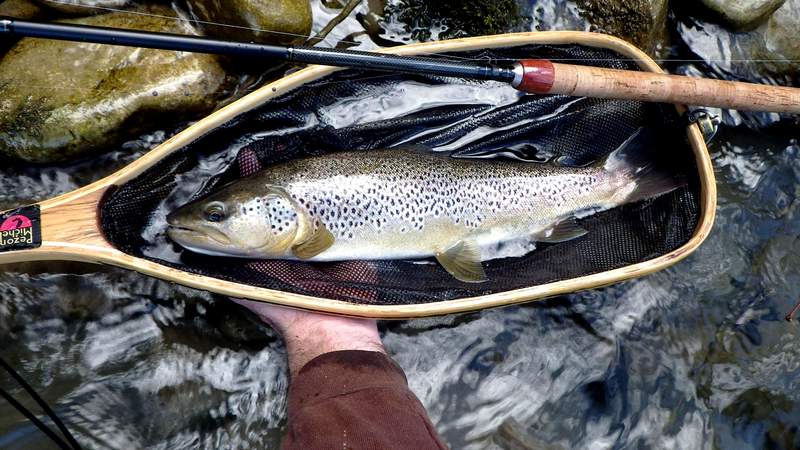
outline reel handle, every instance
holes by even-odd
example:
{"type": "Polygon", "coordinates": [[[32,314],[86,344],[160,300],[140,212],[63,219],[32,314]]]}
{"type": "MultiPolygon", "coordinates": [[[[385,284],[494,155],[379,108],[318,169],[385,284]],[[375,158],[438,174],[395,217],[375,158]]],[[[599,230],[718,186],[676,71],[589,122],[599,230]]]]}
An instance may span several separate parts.
{"type": "Polygon", "coordinates": [[[800,114],[800,88],[767,85],[644,72],[555,63],[548,60],[519,60],[515,66],[514,71],[516,76],[512,85],[521,91],[538,94],[555,94],[679,104],[742,110],[800,114]]]}

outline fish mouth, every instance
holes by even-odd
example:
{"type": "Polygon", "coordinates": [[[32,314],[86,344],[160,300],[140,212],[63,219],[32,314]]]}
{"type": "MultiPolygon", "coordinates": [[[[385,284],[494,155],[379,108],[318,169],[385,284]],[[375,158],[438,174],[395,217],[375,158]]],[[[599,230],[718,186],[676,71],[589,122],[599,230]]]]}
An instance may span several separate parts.
{"type": "Polygon", "coordinates": [[[182,226],[174,225],[170,225],[167,229],[167,235],[173,240],[181,244],[184,240],[183,238],[191,237],[202,238],[208,236],[193,229],[182,226]]]}
{"type": "Polygon", "coordinates": [[[185,244],[193,244],[202,241],[209,241],[221,246],[227,246],[231,244],[231,240],[225,235],[214,230],[200,230],[184,226],[185,225],[170,225],[167,229],[167,235],[174,241],[181,245],[186,246],[185,244]]]}
{"type": "Polygon", "coordinates": [[[196,232],[194,229],[179,225],[173,224],[169,224],[168,229],[169,230],[183,231],[187,231],[196,232]]]}

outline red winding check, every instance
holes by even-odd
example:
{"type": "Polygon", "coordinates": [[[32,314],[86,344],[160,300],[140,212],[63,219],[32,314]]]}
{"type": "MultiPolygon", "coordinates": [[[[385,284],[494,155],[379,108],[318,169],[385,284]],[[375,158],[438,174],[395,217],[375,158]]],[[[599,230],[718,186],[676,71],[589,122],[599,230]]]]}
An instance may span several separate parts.
{"type": "Polygon", "coordinates": [[[517,88],[522,91],[540,94],[545,94],[549,93],[554,83],[555,77],[555,72],[553,64],[548,60],[531,59],[527,60],[520,60],[519,63],[523,69],[523,74],[522,79],[517,88]]]}

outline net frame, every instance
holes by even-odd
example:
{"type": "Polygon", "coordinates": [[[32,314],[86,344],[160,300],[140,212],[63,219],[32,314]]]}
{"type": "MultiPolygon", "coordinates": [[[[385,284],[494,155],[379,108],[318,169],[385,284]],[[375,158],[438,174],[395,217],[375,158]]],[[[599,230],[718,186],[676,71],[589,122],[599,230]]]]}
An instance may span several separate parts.
{"type": "MultiPolygon", "coordinates": [[[[432,106],[403,115],[371,114],[343,125],[325,121],[323,110],[364,103],[368,110],[377,106],[384,95],[401,87],[421,90],[420,97],[451,86],[472,87],[491,92],[501,90],[499,83],[443,78],[437,76],[383,74],[357,70],[336,73],[275,98],[271,103],[247,112],[168,157],[111,193],[102,206],[102,230],[114,246],[126,253],[189,272],[258,287],[355,303],[391,305],[429,303],[490,294],[602,272],[663,255],[688,242],[698,221],[699,185],[691,167],[691,151],[672,135],[682,124],[671,106],[618,100],[522,95],[509,104],[434,101],[432,106]],[[418,261],[390,260],[319,263],[211,257],[181,250],[178,261],[160,257],[165,252],[148,252],[159,235],[165,235],[166,222],[156,234],[149,229],[155,220],[163,220],[165,205],[177,206],[255,171],[251,166],[265,167],[293,159],[348,150],[364,151],[401,145],[450,146],[478,128],[495,127],[500,130],[462,146],[451,154],[464,157],[508,155],[510,147],[524,145],[530,149],[521,151],[525,159],[538,159],[543,151],[551,152],[561,165],[580,166],[599,162],[643,125],[659,132],[659,138],[647,144],[672,147],[670,159],[660,162],[688,181],[685,186],[658,198],[597,213],[580,221],[588,231],[587,237],[555,245],[543,245],[523,257],[483,262],[489,282],[478,284],[458,282],[436,264],[420,265],[418,261]],[[222,173],[213,175],[191,196],[186,198],[181,182],[196,177],[195,168],[224,157],[234,145],[236,157],[221,167],[222,173]],[[185,195],[178,203],[170,198],[176,191],[185,195]]],[[[474,59],[509,60],[539,58],[554,60],[574,59],[577,63],[632,71],[636,66],[613,51],[569,45],[565,46],[525,46],[469,52],[466,56],[474,59]]],[[[660,156],[651,151],[650,159],[660,156]]]]}
{"type": "MultiPolygon", "coordinates": [[[[330,67],[313,66],[274,82],[210,115],[173,137],[136,161],[106,178],[74,191],[40,203],[43,241],[39,248],[1,253],[1,264],[43,260],[70,260],[114,265],[166,280],[224,295],[240,297],[297,308],[349,316],[388,319],[398,319],[439,315],[503,306],[600,286],[646,275],[677,263],[697,249],[708,236],[713,225],[716,206],[716,188],[713,167],[699,128],[693,124],[687,127],[686,132],[695,156],[701,187],[700,221],[692,238],[683,246],[657,258],[621,268],[567,280],[488,295],[420,305],[360,305],[318,297],[311,297],[244,285],[192,274],[128,255],[116,249],[103,239],[99,227],[97,206],[108,190],[131,179],[167,156],[234,117],[270,100],[280,94],[338,70],[330,67]]],[[[481,48],[510,47],[528,44],[576,44],[610,49],[635,62],[644,70],[660,73],[659,65],[631,44],[608,35],[582,32],[550,31],[546,32],[520,33],[417,44],[379,50],[388,53],[411,55],[450,51],[457,52],[481,48]]]]}

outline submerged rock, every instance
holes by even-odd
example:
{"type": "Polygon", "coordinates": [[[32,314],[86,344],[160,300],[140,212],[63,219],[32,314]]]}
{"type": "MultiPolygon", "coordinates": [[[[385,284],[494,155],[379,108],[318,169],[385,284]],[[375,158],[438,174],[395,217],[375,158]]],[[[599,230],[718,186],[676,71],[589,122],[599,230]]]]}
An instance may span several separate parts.
{"type": "Polygon", "coordinates": [[[762,23],[779,8],[781,7],[785,0],[701,0],[703,4],[707,8],[720,20],[727,25],[737,30],[750,30],[762,23]]]}
{"type": "MultiPolygon", "coordinates": [[[[215,57],[208,55],[37,39],[23,39],[13,47],[0,62],[0,154],[38,163],[63,161],[77,158],[115,144],[121,139],[140,132],[145,124],[158,124],[159,119],[173,122],[207,112],[215,107],[226,76],[215,57]]],[[[71,23],[168,32],[193,33],[185,23],[164,18],[123,13],[112,13],[67,21],[71,23]]],[[[163,8],[147,8],[144,12],[167,15],[171,12],[163,8]]]]}
{"type": "Polygon", "coordinates": [[[303,41],[310,31],[312,20],[309,0],[187,0],[188,5],[197,18],[207,23],[202,24],[205,34],[221,38],[248,41],[253,40],[261,42],[284,43],[303,41]],[[235,25],[233,27],[214,24],[235,25]]]}
{"type": "Polygon", "coordinates": [[[118,9],[126,6],[130,4],[131,0],[58,0],[57,2],[46,0],[35,0],[40,4],[47,7],[65,14],[82,16],[105,13],[112,9],[118,9]]]}

